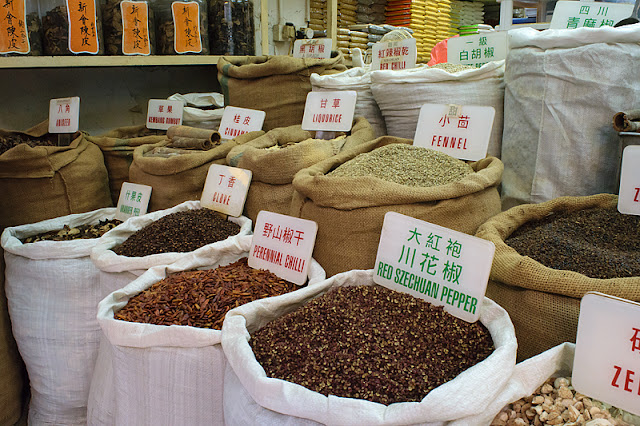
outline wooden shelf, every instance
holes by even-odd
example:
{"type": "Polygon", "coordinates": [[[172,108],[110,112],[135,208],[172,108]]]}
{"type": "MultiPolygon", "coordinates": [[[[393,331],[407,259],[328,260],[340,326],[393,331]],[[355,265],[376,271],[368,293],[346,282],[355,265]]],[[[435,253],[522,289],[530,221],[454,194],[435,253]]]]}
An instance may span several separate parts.
{"type": "Polygon", "coordinates": [[[179,66],[192,65],[216,65],[221,56],[209,55],[154,55],[150,56],[28,56],[20,57],[16,56],[8,57],[0,57],[0,68],[51,68],[74,67],[109,67],[132,66],[170,66],[175,65],[179,66]]]}

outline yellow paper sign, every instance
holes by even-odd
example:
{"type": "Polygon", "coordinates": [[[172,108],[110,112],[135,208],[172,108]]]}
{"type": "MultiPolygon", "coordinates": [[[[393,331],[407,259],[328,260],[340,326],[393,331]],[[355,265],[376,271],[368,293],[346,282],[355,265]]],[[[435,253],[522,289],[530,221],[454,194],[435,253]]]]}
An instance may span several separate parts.
{"type": "Polygon", "coordinates": [[[195,2],[181,2],[177,1],[172,3],[172,10],[175,33],[174,38],[174,48],[177,53],[189,53],[187,52],[199,53],[202,51],[202,47],[200,33],[200,17],[199,4],[195,2]]]}
{"type": "Polygon", "coordinates": [[[150,55],[150,46],[148,22],[148,6],[147,2],[139,1],[121,1],[121,8],[123,31],[122,51],[126,55],[150,55]]]}
{"type": "Polygon", "coordinates": [[[96,5],[94,0],[67,0],[67,6],[69,22],[69,50],[73,53],[86,53],[97,54],[99,49],[96,22],[96,5]]]}
{"type": "Polygon", "coordinates": [[[0,53],[19,53],[26,54],[30,52],[30,47],[27,33],[26,22],[26,11],[25,0],[12,0],[3,2],[3,7],[1,11],[0,28],[0,53]]]}

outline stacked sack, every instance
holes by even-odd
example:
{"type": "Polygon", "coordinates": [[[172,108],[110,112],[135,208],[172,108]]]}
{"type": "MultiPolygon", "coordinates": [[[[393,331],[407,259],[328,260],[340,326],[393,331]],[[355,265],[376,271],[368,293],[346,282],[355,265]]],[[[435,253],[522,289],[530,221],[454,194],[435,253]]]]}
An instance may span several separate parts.
{"type": "Polygon", "coordinates": [[[453,34],[459,34],[464,33],[465,28],[460,27],[475,26],[484,22],[484,3],[476,1],[465,1],[455,0],[451,2],[451,29],[453,34]]]}
{"type": "Polygon", "coordinates": [[[337,3],[337,21],[338,27],[342,27],[346,28],[357,23],[357,11],[358,0],[344,0],[337,3]]]}
{"type": "Polygon", "coordinates": [[[359,24],[383,24],[385,21],[385,11],[387,0],[358,0],[356,11],[357,13],[356,17],[359,24]]]}
{"type": "Polygon", "coordinates": [[[423,67],[399,71],[372,71],[371,76],[371,88],[375,99],[384,117],[388,135],[406,138],[414,138],[420,109],[425,103],[491,106],[496,110],[487,154],[500,158],[502,144],[504,84],[505,61],[493,61],[477,69],[465,70],[457,72],[449,72],[443,69],[423,67]]]}
{"type": "MultiPolygon", "coordinates": [[[[430,51],[425,49],[426,26],[425,22],[426,16],[426,2],[421,0],[412,2],[410,5],[400,1],[391,0],[387,2],[386,11],[386,23],[391,25],[409,27],[412,31],[412,35],[416,40],[418,56],[417,58],[418,62],[424,62],[428,61],[426,54],[430,51]]],[[[384,41],[391,41],[385,37],[384,41]]]]}
{"type": "Polygon", "coordinates": [[[310,13],[309,28],[318,31],[327,30],[327,4],[326,0],[310,0],[310,13]]]}

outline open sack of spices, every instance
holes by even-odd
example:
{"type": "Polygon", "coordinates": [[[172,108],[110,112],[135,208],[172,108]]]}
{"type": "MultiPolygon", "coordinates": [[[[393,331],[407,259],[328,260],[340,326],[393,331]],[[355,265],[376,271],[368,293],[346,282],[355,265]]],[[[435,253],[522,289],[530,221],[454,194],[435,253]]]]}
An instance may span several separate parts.
{"type": "Polygon", "coordinates": [[[585,197],[562,197],[543,203],[516,206],[490,219],[478,229],[476,236],[494,242],[496,249],[486,294],[507,310],[514,324],[519,345],[518,359],[523,360],[564,342],[575,342],[581,298],[589,291],[595,291],[635,301],[640,301],[640,246],[636,237],[640,231],[640,217],[617,212],[617,196],[609,193],[585,197]]]}
{"type": "Polygon", "coordinates": [[[251,234],[252,221],[245,217],[225,217],[219,213],[201,206],[199,201],[187,201],[172,208],[151,213],[137,217],[133,217],[117,228],[103,235],[91,252],[91,257],[97,268],[101,271],[100,278],[101,286],[106,294],[121,288],[139,276],[151,267],[171,264],[195,251],[201,250],[209,246],[217,246],[226,240],[233,241],[244,235],[251,234]]]}
{"type": "Polygon", "coordinates": [[[6,278],[5,287],[13,331],[19,350],[28,372],[31,389],[29,420],[32,424],[53,424],[78,425],[87,423],[86,411],[90,382],[97,354],[100,331],[96,316],[98,302],[107,294],[100,291],[98,270],[90,259],[90,253],[101,235],[121,222],[114,219],[116,208],[105,208],[86,213],[76,214],[4,229],[1,240],[6,262],[6,278]]]}
{"type": "Polygon", "coordinates": [[[294,58],[290,56],[278,55],[240,57],[224,56],[220,58],[217,65],[219,82],[225,98],[225,105],[266,111],[266,117],[262,128],[267,131],[276,128],[300,124],[302,121],[307,94],[311,91],[310,77],[313,72],[321,75],[338,73],[347,70],[343,55],[338,52],[332,52],[332,58],[325,59],[294,58]]]}
{"type": "Polygon", "coordinates": [[[484,298],[479,321],[473,324],[458,319],[423,300],[373,284],[373,270],[355,270],[336,275],[317,285],[276,298],[261,300],[234,309],[227,314],[223,325],[222,344],[228,363],[225,378],[224,400],[225,422],[229,425],[264,424],[324,424],[328,425],[363,424],[369,425],[426,423],[436,425],[482,413],[507,382],[514,367],[517,343],[512,325],[505,310],[490,300],[484,298]]]}
{"type": "Polygon", "coordinates": [[[199,200],[201,195],[209,168],[212,164],[226,164],[226,156],[233,147],[247,142],[263,134],[261,131],[243,134],[232,140],[222,141],[217,131],[183,126],[173,126],[167,133],[167,139],[156,144],[139,146],[134,150],[132,163],[129,172],[129,182],[147,185],[153,188],[149,205],[149,211],[153,211],[170,208],[188,200],[199,200]]]}
{"type": "Polygon", "coordinates": [[[245,214],[254,221],[261,210],[265,210],[286,215],[290,214],[292,197],[294,192],[292,182],[296,173],[302,169],[311,166],[340,152],[374,139],[373,129],[364,117],[356,117],[350,132],[340,134],[333,140],[315,139],[315,132],[303,130],[300,125],[274,129],[248,143],[234,147],[227,156],[227,165],[252,170],[252,179],[245,204],[245,214]]]}
{"type": "Polygon", "coordinates": [[[45,122],[26,132],[0,130],[0,193],[5,200],[12,200],[1,204],[0,210],[0,230],[6,227],[38,222],[46,219],[91,211],[112,206],[107,171],[101,151],[97,146],[88,141],[84,133],[77,132],[71,136],[71,143],[67,146],[57,146],[58,135],[48,133],[48,124],[45,122]]]}
{"type": "Polygon", "coordinates": [[[470,164],[436,151],[411,145],[411,140],[392,137],[381,137],[349,149],[298,172],[292,181],[295,191],[290,215],[315,221],[318,225],[314,256],[323,266],[329,275],[354,269],[368,269],[374,266],[379,239],[385,213],[393,211],[472,235],[479,226],[492,216],[500,212],[500,200],[497,188],[501,178],[503,166],[499,158],[489,157],[470,164]]]}
{"type": "Polygon", "coordinates": [[[381,70],[371,72],[371,90],[384,118],[388,135],[406,138],[414,138],[421,107],[426,103],[490,106],[496,110],[488,148],[488,155],[500,158],[502,141],[504,96],[505,87],[504,82],[505,60],[486,63],[480,68],[458,70],[451,64],[428,67],[424,66],[399,71],[381,70]]]}
{"type": "MultiPolygon", "coordinates": [[[[252,237],[244,236],[198,250],[168,266],[154,267],[123,288],[112,293],[100,302],[97,318],[106,337],[91,386],[92,396],[102,394],[102,399],[90,398],[90,413],[102,413],[103,417],[96,418],[96,424],[154,424],[215,425],[224,424],[222,405],[226,359],[220,343],[222,322],[227,310],[251,301],[297,291],[302,287],[281,279],[269,271],[250,268],[247,263],[252,237]],[[112,413],[112,418],[104,418],[105,413],[112,413]]],[[[310,288],[325,279],[325,272],[313,259],[310,264],[307,283],[310,288]]]]}

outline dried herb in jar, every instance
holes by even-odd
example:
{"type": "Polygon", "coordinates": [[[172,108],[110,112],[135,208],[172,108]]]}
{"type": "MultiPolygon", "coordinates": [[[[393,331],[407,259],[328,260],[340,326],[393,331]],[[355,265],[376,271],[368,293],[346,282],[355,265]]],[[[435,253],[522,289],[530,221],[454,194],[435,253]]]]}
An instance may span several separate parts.
{"type": "Polygon", "coordinates": [[[211,39],[211,50],[213,54],[222,55],[245,55],[250,56],[255,55],[255,32],[253,14],[253,3],[249,0],[210,0],[209,5],[209,31],[211,39]]]}
{"type": "MultiPolygon", "coordinates": [[[[155,14],[156,26],[156,37],[157,45],[156,50],[158,54],[167,55],[173,55],[177,54],[175,43],[175,27],[171,1],[164,1],[156,6],[157,13],[155,14]]],[[[176,19],[188,19],[192,28],[196,23],[199,25],[198,30],[200,34],[201,52],[179,53],[182,54],[195,54],[208,55],[210,51],[209,44],[207,6],[206,1],[202,0],[189,1],[189,3],[198,3],[199,17],[179,17],[176,19]]],[[[188,29],[186,29],[187,35],[192,35],[194,32],[188,29]]]]}
{"type": "MultiPolygon", "coordinates": [[[[42,19],[43,49],[45,55],[51,55],[55,56],[66,55],[76,55],[69,48],[69,19],[65,3],[52,9],[48,10],[42,19]]],[[[96,8],[95,27],[95,31],[98,42],[98,55],[104,54],[104,46],[102,38],[102,21],[98,6],[96,8]]],[[[91,53],[80,53],[80,55],[87,55],[91,53]]],[[[87,21],[92,23],[92,17],[87,21]]]]}
{"type": "Polygon", "coordinates": [[[267,376],[295,383],[322,394],[361,399],[387,404],[402,402],[421,401],[431,390],[453,379],[462,372],[488,357],[494,350],[493,341],[486,327],[479,322],[470,324],[423,300],[379,286],[335,287],[322,296],[312,300],[299,309],[272,321],[254,333],[249,341],[257,360],[265,370],[267,376]]]}
{"type": "Polygon", "coordinates": [[[301,288],[280,278],[268,271],[255,269],[248,266],[246,257],[231,264],[208,270],[182,272],[171,275],[131,298],[127,304],[113,316],[116,320],[162,325],[182,325],[202,328],[221,329],[226,313],[231,309],[258,299],[280,295],[301,288]]]}
{"type": "Polygon", "coordinates": [[[122,221],[115,219],[105,220],[93,225],[88,224],[72,227],[66,225],[61,229],[47,232],[28,237],[20,241],[25,244],[43,241],[67,241],[81,239],[93,239],[98,238],[110,230],[122,223],[122,221]]]}
{"type": "MultiPolygon", "coordinates": [[[[106,54],[111,55],[122,55],[123,30],[122,11],[120,4],[123,0],[107,0],[102,7],[102,13],[105,49],[106,54]]],[[[155,54],[155,23],[153,10],[149,5],[147,12],[148,21],[147,23],[150,54],[155,54]]]]}

